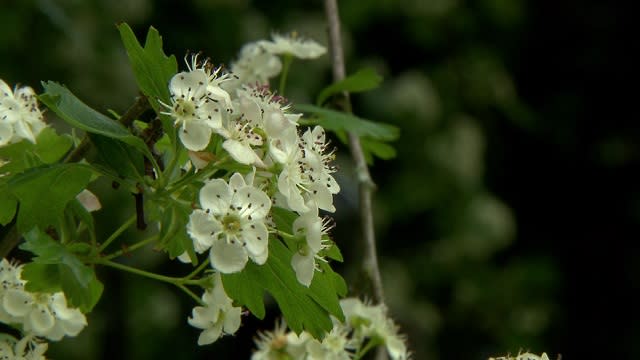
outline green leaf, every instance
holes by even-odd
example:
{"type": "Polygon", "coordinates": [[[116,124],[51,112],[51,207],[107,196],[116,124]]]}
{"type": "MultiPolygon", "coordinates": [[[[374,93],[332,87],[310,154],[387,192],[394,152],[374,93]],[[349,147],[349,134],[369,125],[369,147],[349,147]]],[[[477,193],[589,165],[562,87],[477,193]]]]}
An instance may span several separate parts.
{"type": "Polygon", "coordinates": [[[44,228],[57,223],[58,219],[62,216],[67,203],[86,187],[90,180],[92,172],[86,165],[76,164],[57,164],[59,165],[45,166],[31,169],[13,177],[9,182],[9,191],[18,198],[20,205],[17,222],[18,232],[23,233],[29,230],[35,225],[44,228]]]}
{"type": "Polygon", "coordinates": [[[269,256],[267,262],[260,266],[250,261],[242,272],[234,274],[223,274],[222,278],[227,294],[236,301],[246,306],[259,317],[264,315],[263,295],[262,290],[269,292],[277,302],[287,323],[293,331],[299,333],[304,329],[316,338],[320,339],[333,327],[329,314],[333,315],[340,320],[344,318],[339,303],[335,286],[335,277],[327,273],[316,273],[310,288],[305,287],[299,283],[290,264],[292,252],[288,249],[277,239],[271,239],[269,245],[269,256]]]}
{"type": "Polygon", "coordinates": [[[78,219],[85,223],[85,224],[92,233],[95,229],[93,218],[91,214],[86,209],[78,200],[74,198],[69,202],[68,207],[72,214],[78,219]]]}
{"type": "MultiPolygon", "coordinates": [[[[161,111],[165,111],[159,100],[166,104],[170,104],[170,95],[168,87],[169,81],[177,72],[177,62],[175,56],[167,56],[162,49],[162,38],[154,27],[149,28],[146,39],[144,48],[141,46],[131,28],[126,23],[122,23],[117,26],[128,56],[140,90],[148,97],[151,105],[158,115],[161,111]]],[[[173,125],[173,121],[165,115],[160,115],[164,131],[169,135],[170,139],[175,139],[175,129],[173,125]]]]}
{"type": "Polygon", "coordinates": [[[272,217],[276,225],[276,228],[286,233],[293,234],[293,222],[299,217],[296,213],[290,210],[275,206],[271,208],[272,217]]]}
{"type": "Polygon", "coordinates": [[[377,157],[384,160],[388,160],[396,157],[397,154],[395,148],[388,144],[366,138],[361,139],[361,144],[365,150],[370,152],[377,157]]]}
{"type": "Polygon", "coordinates": [[[130,179],[139,182],[143,182],[144,166],[143,154],[133,147],[125,143],[120,142],[104,136],[93,134],[90,137],[92,142],[95,146],[98,153],[99,162],[111,169],[123,179],[130,179]]]}
{"type": "Polygon", "coordinates": [[[100,113],[86,105],[65,87],[55,82],[50,81],[42,83],[45,91],[39,98],[46,106],[57,114],[62,119],[71,125],[92,134],[96,134],[115,139],[136,147],[151,159],[152,156],[143,140],[133,135],[123,125],[100,113]]]}
{"type": "MultiPolygon", "coordinates": [[[[186,226],[189,220],[189,216],[192,209],[186,205],[176,202],[171,202],[162,210],[161,227],[159,237],[156,247],[156,249],[162,250],[163,249],[167,251],[172,260],[186,251],[191,259],[193,266],[197,265],[198,260],[193,247],[193,242],[186,231],[186,226]]],[[[151,202],[146,202],[152,206],[159,206],[151,202]]]]}
{"type": "Polygon", "coordinates": [[[344,261],[341,252],[335,243],[331,242],[330,243],[329,247],[321,252],[321,255],[337,261],[342,262],[344,261]]]}
{"type": "Polygon", "coordinates": [[[13,218],[17,209],[17,199],[10,193],[8,191],[6,184],[0,186],[0,225],[4,226],[8,224],[13,218]]]}
{"type": "Polygon", "coordinates": [[[0,147],[0,159],[10,160],[0,169],[0,173],[18,174],[28,168],[45,164],[51,164],[56,162],[62,158],[68,151],[72,144],[72,139],[66,135],[58,135],[52,127],[46,127],[41,131],[36,140],[35,144],[26,140],[0,147]]]}
{"type": "Polygon", "coordinates": [[[35,228],[25,234],[25,243],[21,244],[20,249],[32,252],[36,255],[31,263],[25,265],[22,274],[23,279],[27,281],[25,286],[28,291],[35,292],[53,292],[62,290],[65,294],[70,305],[78,308],[85,313],[90,311],[101,297],[103,286],[97,279],[92,268],[85,265],[72,253],[59,243],[37,228],[35,228]]]}
{"type": "Polygon", "coordinates": [[[35,154],[41,159],[43,163],[50,164],[57,162],[59,160],[68,152],[72,145],[73,141],[71,137],[67,135],[58,135],[54,129],[50,127],[47,127],[41,131],[37,138],[37,142],[35,148],[35,154]]]}
{"type": "Polygon", "coordinates": [[[299,104],[295,106],[295,110],[307,113],[314,115],[314,118],[308,119],[304,119],[301,123],[307,125],[319,124],[324,128],[335,132],[342,131],[352,132],[360,137],[369,137],[373,139],[384,141],[391,141],[396,140],[399,136],[399,129],[395,126],[363,119],[350,114],[308,104],[299,104]]]}
{"type": "Polygon", "coordinates": [[[330,85],[323,89],[318,96],[316,103],[319,106],[323,104],[328,98],[335,94],[340,93],[345,91],[353,93],[366,91],[374,89],[378,87],[382,81],[382,77],[376,73],[373,68],[364,68],[340,81],[330,85]]]}
{"type": "MultiPolygon", "coordinates": [[[[250,312],[259,319],[263,319],[265,315],[265,310],[263,297],[264,295],[264,288],[261,286],[250,286],[251,282],[254,281],[255,273],[251,270],[244,269],[244,271],[233,274],[222,274],[223,285],[226,293],[233,299],[247,307],[250,312]]],[[[248,266],[256,266],[253,264],[248,264],[248,266]]]]}

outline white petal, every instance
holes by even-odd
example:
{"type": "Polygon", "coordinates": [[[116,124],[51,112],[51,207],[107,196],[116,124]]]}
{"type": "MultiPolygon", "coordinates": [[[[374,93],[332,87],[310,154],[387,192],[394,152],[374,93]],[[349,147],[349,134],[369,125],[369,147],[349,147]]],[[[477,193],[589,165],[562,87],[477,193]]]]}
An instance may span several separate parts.
{"type": "Polygon", "coordinates": [[[197,151],[205,149],[209,143],[212,131],[212,129],[206,122],[195,120],[184,121],[183,125],[179,131],[179,137],[183,144],[188,150],[197,151]]]}
{"type": "Polygon", "coordinates": [[[309,207],[313,207],[313,209],[297,218],[293,224],[293,231],[296,233],[303,231],[306,237],[307,243],[312,250],[316,253],[322,249],[322,219],[317,216],[317,208],[314,204],[309,207]]]}
{"type": "Polygon", "coordinates": [[[241,174],[236,172],[230,178],[229,183],[229,187],[230,187],[232,191],[237,190],[246,186],[246,184],[245,180],[241,174]]]}
{"type": "Polygon", "coordinates": [[[169,84],[169,89],[172,94],[178,97],[182,95],[189,97],[193,96],[197,100],[205,94],[207,81],[208,81],[207,76],[204,72],[205,71],[197,70],[196,71],[186,72],[181,72],[175,75],[171,80],[169,84]]]}
{"type": "Polygon", "coordinates": [[[303,285],[309,287],[312,281],[315,269],[315,262],[313,254],[310,252],[306,257],[296,252],[292,257],[291,264],[296,274],[297,280],[303,285]]]}
{"type": "Polygon", "coordinates": [[[81,313],[78,309],[72,309],[71,316],[61,322],[65,331],[65,335],[71,336],[75,336],[79,334],[83,330],[87,323],[85,315],[81,313]]]}
{"type": "Polygon", "coordinates": [[[396,336],[388,336],[385,340],[385,344],[388,352],[392,360],[404,360],[407,358],[407,354],[406,347],[403,341],[396,336]]]}
{"type": "Polygon", "coordinates": [[[33,143],[36,143],[36,140],[34,132],[31,127],[31,126],[28,122],[24,121],[18,121],[14,124],[15,134],[19,137],[25,139],[33,143]]]}
{"type": "Polygon", "coordinates": [[[296,186],[290,178],[287,170],[285,168],[280,174],[278,178],[278,189],[283,196],[287,199],[287,204],[289,208],[297,212],[306,212],[310,209],[305,205],[303,197],[300,194],[296,186]]]}
{"type": "Polygon", "coordinates": [[[186,251],[177,257],[180,262],[185,263],[191,263],[191,259],[187,251],[186,251]]]}
{"type": "Polygon", "coordinates": [[[230,204],[231,198],[231,192],[226,182],[221,179],[215,179],[206,183],[200,191],[199,198],[200,203],[204,210],[210,209],[211,213],[217,215],[225,214],[230,204]]]}
{"type": "Polygon", "coordinates": [[[41,305],[39,305],[29,313],[29,322],[35,334],[45,334],[53,328],[55,320],[48,307],[41,305]]]}
{"type": "Polygon", "coordinates": [[[219,310],[213,308],[209,306],[205,307],[201,306],[197,306],[192,309],[192,317],[188,317],[188,323],[192,326],[201,329],[205,329],[209,327],[218,320],[219,310]]]}
{"type": "Polygon", "coordinates": [[[258,220],[266,217],[270,210],[271,206],[271,199],[262,191],[252,186],[245,186],[236,193],[232,201],[232,205],[235,209],[240,208],[238,211],[241,216],[245,218],[250,217],[251,220],[258,220]]]}
{"type": "Polygon", "coordinates": [[[308,193],[310,197],[314,200],[319,208],[326,211],[333,212],[336,210],[333,204],[333,197],[331,193],[325,185],[316,182],[309,187],[310,192],[308,193]]]}
{"type": "Polygon", "coordinates": [[[220,336],[222,332],[222,323],[217,323],[212,327],[203,331],[200,335],[197,342],[199,346],[211,344],[216,341],[220,336]]]}
{"type": "Polygon", "coordinates": [[[4,295],[3,304],[4,310],[10,315],[17,317],[21,317],[27,315],[33,308],[32,304],[33,302],[33,297],[28,293],[24,291],[16,289],[7,289],[4,295]]]}
{"type": "Polygon", "coordinates": [[[249,222],[244,225],[242,231],[244,239],[246,243],[246,249],[250,254],[255,255],[259,255],[265,252],[268,247],[268,232],[267,228],[263,222],[249,222]]]}
{"type": "Polygon", "coordinates": [[[210,252],[210,259],[213,267],[223,273],[233,273],[241,271],[245,266],[248,260],[248,254],[239,242],[232,244],[223,239],[219,239],[213,243],[210,252]]]}
{"type": "Polygon", "coordinates": [[[224,314],[224,321],[223,328],[225,333],[229,334],[233,334],[239,329],[241,322],[241,308],[237,307],[232,307],[227,310],[224,314]]]}
{"type": "Polygon", "coordinates": [[[187,225],[187,232],[194,241],[194,247],[198,253],[202,253],[210,247],[217,238],[217,234],[222,228],[220,222],[213,217],[202,210],[197,209],[190,215],[188,224],[187,225]]]}
{"type": "Polygon", "coordinates": [[[260,160],[255,153],[249,146],[241,144],[238,140],[228,139],[223,143],[223,148],[237,161],[243,164],[251,165],[253,164],[257,164],[260,160]]]}
{"type": "Polygon", "coordinates": [[[85,209],[89,212],[97,211],[101,209],[101,204],[97,196],[90,191],[86,189],[84,189],[75,197],[85,209]]]}
{"type": "Polygon", "coordinates": [[[254,262],[259,265],[263,265],[266,261],[268,257],[268,247],[265,247],[264,251],[261,253],[253,253],[255,254],[250,253],[249,255],[250,257],[253,261],[254,262]]]}
{"type": "Polygon", "coordinates": [[[0,146],[7,144],[11,139],[13,136],[13,126],[7,122],[3,122],[0,118],[0,146]]]}

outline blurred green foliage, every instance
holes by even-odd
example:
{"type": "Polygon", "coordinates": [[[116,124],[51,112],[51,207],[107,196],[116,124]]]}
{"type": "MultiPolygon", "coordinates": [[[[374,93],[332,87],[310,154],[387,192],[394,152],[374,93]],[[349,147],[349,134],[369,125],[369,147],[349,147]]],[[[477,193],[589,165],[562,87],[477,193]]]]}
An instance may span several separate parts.
{"type": "MultiPolygon", "coordinates": [[[[536,131],[535,117],[518,95],[509,67],[517,60],[516,38],[523,32],[528,12],[525,0],[482,0],[467,3],[455,0],[381,0],[369,1],[343,0],[340,5],[349,74],[369,65],[385,77],[381,88],[353,97],[356,115],[390,123],[401,129],[400,140],[394,143],[398,157],[386,163],[377,159],[372,170],[377,186],[375,209],[381,263],[389,306],[406,334],[416,359],[482,358],[521,349],[552,353],[562,350],[549,348],[549,332],[560,310],[557,300],[561,280],[554,257],[510,251],[518,237],[517,214],[486,184],[488,133],[499,120],[523,131],[536,131]]],[[[327,44],[322,2],[202,0],[178,2],[143,0],[116,1],[42,0],[0,0],[0,77],[9,83],[24,83],[41,91],[40,80],[53,80],[64,84],[103,114],[110,108],[122,114],[137,95],[134,78],[114,23],[128,22],[140,38],[152,24],[163,37],[166,53],[181,59],[187,50],[204,52],[215,63],[230,62],[243,43],[268,37],[271,31],[295,31],[327,44]]],[[[89,317],[89,328],[78,337],[51,346],[51,358],[78,359],[211,358],[247,358],[255,330],[272,328],[274,313],[261,323],[250,318],[235,338],[227,338],[202,349],[196,345],[197,331],[185,323],[193,305],[171,288],[126,275],[103,271],[97,275],[105,282],[104,298],[89,317]]],[[[360,250],[356,248],[357,227],[348,225],[357,219],[356,183],[347,150],[341,147],[339,154],[341,194],[338,200],[334,240],[344,249],[346,266],[340,269],[350,283],[356,282],[360,250]]],[[[311,103],[330,78],[329,57],[317,62],[293,63],[287,95],[293,101],[311,103]]],[[[110,204],[133,203],[133,197],[123,189],[113,189],[112,184],[93,184],[104,205],[95,226],[109,234],[124,215],[113,213],[110,204]]],[[[188,272],[188,265],[166,263],[164,256],[150,251],[132,258],[144,267],[188,272]]],[[[604,145],[603,157],[616,160],[624,153],[614,140],[604,145]]],[[[126,236],[141,236],[131,231],[126,236]]]]}

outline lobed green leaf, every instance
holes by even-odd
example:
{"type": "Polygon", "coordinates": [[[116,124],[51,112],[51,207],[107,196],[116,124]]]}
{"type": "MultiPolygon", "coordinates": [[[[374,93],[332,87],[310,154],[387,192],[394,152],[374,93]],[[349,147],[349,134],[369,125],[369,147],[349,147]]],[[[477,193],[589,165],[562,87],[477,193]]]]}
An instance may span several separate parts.
{"type": "Polygon", "coordinates": [[[332,322],[329,316],[330,314],[339,319],[344,319],[338,300],[338,291],[342,292],[342,288],[336,289],[336,277],[328,272],[323,273],[317,272],[310,287],[305,287],[298,282],[290,263],[293,254],[278,239],[271,239],[269,246],[269,256],[267,262],[263,265],[257,265],[250,261],[242,272],[234,274],[224,274],[222,278],[226,293],[236,301],[246,306],[260,318],[264,317],[263,291],[269,292],[277,302],[289,327],[298,334],[304,329],[317,339],[322,338],[332,327],[332,322]]]}
{"type": "Polygon", "coordinates": [[[395,141],[399,136],[399,129],[393,125],[366,120],[350,114],[316,106],[309,104],[299,104],[294,106],[296,111],[299,111],[314,115],[309,119],[305,119],[300,122],[306,125],[311,125],[315,124],[320,125],[324,128],[335,132],[344,131],[351,132],[360,137],[368,137],[382,141],[395,141]]]}
{"type": "Polygon", "coordinates": [[[32,262],[25,265],[22,274],[23,279],[27,281],[26,290],[34,292],[53,292],[62,290],[65,294],[70,305],[78,308],[85,313],[90,311],[101,297],[103,286],[96,277],[93,269],[83,264],[75,255],[62,245],[37,228],[35,228],[25,234],[25,241],[19,248],[36,254],[32,262]]]}
{"type": "Polygon", "coordinates": [[[333,95],[343,92],[349,92],[353,93],[366,91],[374,89],[378,87],[382,81],[382,77],[376,73],[373,68],[364,68],[340,81],[332,84],[324,88],[317,97],[316,104],[320,106],[333,95]]]}
{"type": "MultiPolygon", "coordinates": [[[[122,23],[117,26],[131,64],[138,85],[141,91],[147,96],[152,107],[159,114],[163,111],[163,107],[158,100],[170,105],[170,95],[168,85],[170,80],[177,72],[177,62],[175,56],[167,56],[164,52],[162,46],[162,38],[154,27],[149,28],[146,39],[145,45],[143,48],[127,23],[122,23]]],[[[175,139],[175,129],[172,121],[168,116],[160,115],[165,133],[169,135],[170,139],[175,139]]]]}
{"type": "Polygon", "coordinates": [[[38,167],[26,171],[11,178],[8,184],[9,191],[20,201],[20,208],[17,221],[18,232],[23,233],[35,226],[46,228],[50,225],[55,225],[62,215],[67,204],[71,200],[86,187],[91,178],[92,172],[88,166],[80,164],[58,164],[56,165],[38,167]]]}
{"type": "Polygon", "coordinates": [[[129,132],[129,130],[119,123],[91,108],[80,100],[65,87],[55,82],[49,81],[42,84],[46,92],[38,97],[46,106],[57,114],[62,119],[71,125],[89,133],[101,135],[110,138],[116,139],[135,147],[148,157],[151,158],[152,156],[143,140],[129,132]]]}

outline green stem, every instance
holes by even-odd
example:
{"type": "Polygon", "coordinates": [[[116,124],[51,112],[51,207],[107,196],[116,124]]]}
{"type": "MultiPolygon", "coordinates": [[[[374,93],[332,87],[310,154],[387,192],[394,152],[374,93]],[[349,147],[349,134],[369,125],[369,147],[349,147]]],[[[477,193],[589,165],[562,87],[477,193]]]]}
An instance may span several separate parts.
{"type": "Polygon", "coordinates": [[[190,280],[182,278],[172,277],[161,275],[143,270],[108,260],[100,259],[95,263],[115,268],[119,270],[160,281],[172,284],[177,286],[184,285],[200,285],[204,283],[207,279],[190,280]]]}
{"type": "Polygon", "coordinates": [[[376,341],[369,340],[365,345],[364,347],[360,349],[353,359],[354,360],[358,360],[362,358],[365,354],[373,348],[378,345],[378,342],[376,341]]]}
{"type": "Polygon", "coordinates": [[[195,270],[183,278],[185,280],[189,280],[202,271],[205,267],[209,265],[210,260],[207,256],[207,259],[200,264],[195,270]]]}
{"type": "Polygon", "coordinates": [[[203,306],[206,305],[201,298],[200,298],[185,286],[181,284],[176,284],[176,286],[180,288],[182,290],[192,298],[199,304],[203,306]]]}
{"type": "Polygon", "coordinates": [[[293,59],[293,56],[289,54],[284,54],[282,71],[280,76],[279,89],[279,94],[280,96],[284,96],[285,92],[286,82],[288,76],[288,72],[293,59]]]}
{"type": "Polygon", "coordinates": [[[159,236],[156,234],[127,247],[126,249],[122,249],[115,252],[111,254],[103,256],[101,259],[104,260],[110,260],[117,257],[121,256],[127,253],[131,252],[148,244],[157,240],[159,236]]]}
{"type": "Polygon", "coordinates": [[[117,229],[111,235],[98,249],[98,253],[100,253],[105,250],[108,246],[128,228],[136,222],[137,217],[135,214],[131,217],[117,229]]]}
{"type": "Polygon", "coordinates": [[[201,285],[203,281],[201,280],[186,280],[182,278],[169,277],[167,276],[157,274],[132,267],[108,260],[101,260],[96,263],[103,265],[144,277],[145,277],[175,285],[195,300],[199,305],[204,305],[201,299],[184,285],[201,285]]]}

